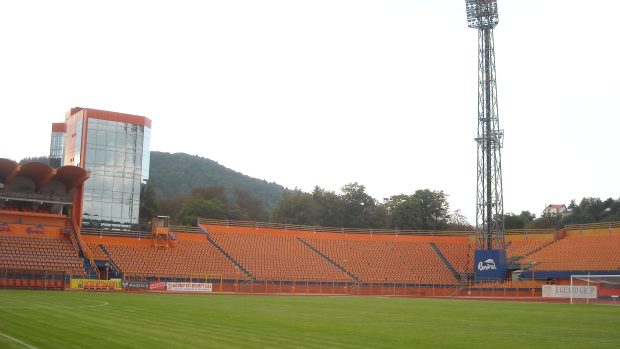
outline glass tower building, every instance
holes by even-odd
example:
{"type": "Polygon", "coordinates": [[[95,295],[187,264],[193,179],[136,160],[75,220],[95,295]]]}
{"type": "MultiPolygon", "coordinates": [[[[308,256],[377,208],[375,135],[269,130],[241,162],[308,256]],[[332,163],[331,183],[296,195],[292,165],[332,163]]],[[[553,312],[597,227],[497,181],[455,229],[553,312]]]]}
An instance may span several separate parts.
{"type": "Polygon", "coordinates": [[[65,165],[74,165],[90,171],[90,177],[84,185],[81,223],[85,227],[102,227],[121,230],[135,229],[139,221],[140,194],[141,184],[147,182],[149,175],[151,120],[145,117],[86,108],[72,108],[66,115],[65,120],[66,130],[63,161],[65,165]]]}
{"type": "Polygon", "coordinates": [[[58,168],[64,165],[64,151],[65,143],[66,123],[53,123],[52,128],[50,150],[49,161],[50,159],[50,166],[53,168],[58,168]]]}

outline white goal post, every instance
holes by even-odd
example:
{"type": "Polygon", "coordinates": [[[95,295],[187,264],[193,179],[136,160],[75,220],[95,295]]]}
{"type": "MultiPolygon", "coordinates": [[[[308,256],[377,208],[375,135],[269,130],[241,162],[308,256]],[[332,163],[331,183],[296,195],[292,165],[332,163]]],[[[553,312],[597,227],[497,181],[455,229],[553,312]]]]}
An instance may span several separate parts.
{"type": "Polygon", "coordinates": [[[570,282],[570,287],[568,290],[570,298],[570,303],[572,304],[577,300],[581,300],[585,299],[588,304],[591,299],[596,300],[602,297],[609,299],[610,301],[617,302],[620,295],[620,275],[605,275],[589,274],[587,275],[571,275],[570,282]]]}

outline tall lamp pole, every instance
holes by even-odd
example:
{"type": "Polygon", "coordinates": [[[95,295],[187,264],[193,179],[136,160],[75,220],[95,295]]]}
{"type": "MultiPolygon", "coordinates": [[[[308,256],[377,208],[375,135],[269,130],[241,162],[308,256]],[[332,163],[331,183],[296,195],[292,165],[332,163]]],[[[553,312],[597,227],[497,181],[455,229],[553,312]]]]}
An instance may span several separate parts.
{"type": "Polygon", "coordinates": [[[499,127],[495,62],[493,29],[498,23],[497,0],[466,0],[467,23],[470,28],[478,29],[478,125],[476,141],[477,145],[477,189],[476,212],[476,250],[483,250],[504,249],[504,221],[501,155],[501,149],[503,145],[503,131],[499,127]]]}

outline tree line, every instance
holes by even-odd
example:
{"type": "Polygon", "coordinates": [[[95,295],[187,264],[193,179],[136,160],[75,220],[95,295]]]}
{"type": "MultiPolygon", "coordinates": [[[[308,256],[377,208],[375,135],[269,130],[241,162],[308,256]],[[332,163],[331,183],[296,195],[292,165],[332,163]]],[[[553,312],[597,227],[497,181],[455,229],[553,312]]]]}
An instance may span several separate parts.
{"type": "Polygon", "coordinates": [[[450,213],[447,195],[442,191],[435,191],[428,189],[418,190],[412,195],[403,194],[395,195],[380,202],[369,195],[363,185],[356,183],[350,183],[343,186],[339,193],[316,186],[310,194],[297,189],[284,191],[280,201],[270,210],[265,209],[265,205],[250,193],[239,189],[235,189],[235,201],[229,200],[222,186],[211,186],[195,189],[188,195],[166,198],[158,198],[152,185],[145,185],[141,192],[141,217],[149,217],[155,214],[169,215],[175,224],[194,225],[197,218],[264,221],[287,224],[327,226],[336,227],[411,230],[425,230],[468,229],[472,228],[459,210],[450,213]]]}
{"type": "MultiPolygon", "coordinates": [[[[173,223],[180,225],[195,225],[198,218],[259,221],[287,224],[338,227],[409,230],[469,230],[474,229],[460,210],[451,211],[445,192],[426,189],[417,190],[412,194],[401,194],[379,201],[370,196],[363,185],[356,183],[350,183],[343,186],[338,193],[317,186],[309,193],[298,189],[285,190],[280,201],[271,209],[266,209],[264,203],[249,192],[241,189],[235,189],[233,201],[229,198],[223,186],[215,185],[193,189],[190,194],[173,197],[157,197],[155,188],[149,184],[142,186],[140,216],[144,218],[157,214],[170,216],[173,223]]],[[[584,198],[578,203],[573,199],[568,207],[568,212],[561,216],[542,215],[538,217],[529,211],[523,211],[519,214],[508,213],[504,215],[505,229],[550,228],[560,228],[568,224],[583,224],[610,221],[620,221],[620,200],[593,198],[584,198]]]]}
{"type": "Polygon", "coordinates": [[[583,199],[578,203],[573,199],[567,207],[568,211],[561,215],[542,215],[538,217],[534,214],[528,211],[523,211],[518,215],[509,213],[504,216],[505,224],[506,229],[545,228],[560,228],[570,224],[584,224],[605,222],[620,221],[620,199],[609,198],[603,201],[600,198],[588,197],[583,199]]]}
{"type": "Polygon", "coordinates": [[[235,202],[230,202],[223,186],[210,186],[193,189],[190,194],[173,197],[158,198],[154,186],[147,184],[143,184],[141,192],[140,211],[140,217],[149,218],[155,215],[161,215],[170,216],[172,223],[180,225],[195,225],[198,218],[242,220],[262,221],[268,219],[268,213],[264,208],[263,202],[255,198],[247,191],[240,189],[235,189],[235,202]]]}

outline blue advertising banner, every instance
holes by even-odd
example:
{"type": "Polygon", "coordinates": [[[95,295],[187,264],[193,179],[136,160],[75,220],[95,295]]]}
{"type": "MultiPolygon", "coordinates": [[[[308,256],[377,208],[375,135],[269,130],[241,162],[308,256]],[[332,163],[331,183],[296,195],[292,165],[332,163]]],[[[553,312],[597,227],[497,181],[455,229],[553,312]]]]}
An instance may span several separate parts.
{"type": "Polygon", "coordinates": [[[476,276],[476,280],[490,280],[505,279],[507,274],[506,254],[505,250],[475,250],[474,267],[474,271],[476,276]]]}

